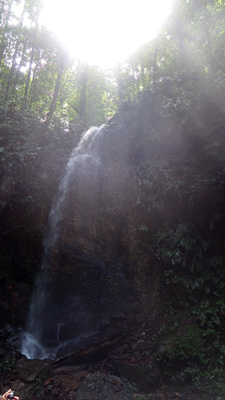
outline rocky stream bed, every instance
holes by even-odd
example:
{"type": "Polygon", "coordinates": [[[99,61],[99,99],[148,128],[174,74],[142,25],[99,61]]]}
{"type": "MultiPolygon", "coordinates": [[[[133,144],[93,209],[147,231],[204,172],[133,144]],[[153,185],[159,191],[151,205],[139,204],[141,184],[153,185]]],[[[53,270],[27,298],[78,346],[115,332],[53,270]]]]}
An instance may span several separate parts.
{"type": "Polygon", "coordinates": [[[130,400],[134,399],[143,400],[179,399],[186,400],[224,400],[223,393],[217,395],[190,386],[178,386],[170,382],[166,382],[153,357],[153,349],[155,345],[156,327],[149,324],[141,324],[135,329],[128,329],[124,327],[121,331],[104,337],[97,335],[82,341],[67,354],[55,360],[46,359],[42,360],[30,360],[16,350],[13,345],[12,332],[9,326],[1,330],[0,359],[1,373],[1,392],[5,392],[8,388],[12,388],[21,400],[36,400],[40,399],[59,400],[130,400]]]}

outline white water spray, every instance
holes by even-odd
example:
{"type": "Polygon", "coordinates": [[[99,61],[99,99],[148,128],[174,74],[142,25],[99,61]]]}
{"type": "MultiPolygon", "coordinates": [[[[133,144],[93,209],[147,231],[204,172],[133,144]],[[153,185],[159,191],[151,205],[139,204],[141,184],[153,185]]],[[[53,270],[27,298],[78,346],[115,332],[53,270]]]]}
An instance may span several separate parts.
{"type": "Polygon", "coordinates": [[[34,292],[30,306],[27,331],[24,335],[21,352],[31,359],[35,358],[44,359],[42,358],[54,357],[59,346],[61,322],[59,321],[55,328],[58,346],[54,345],[46,349],[42,344],[41,339],[43,331],[43,317],[45,313],[45,307],[47,296],[48,270],[51,262],[51,253],[59,238],[60,228],[60,223],[63,218],[63,205],[69,190],[71,180],[74,174],[87,165],[90,169],[99,166],[100,162],[98,155],[98,144],[104,130],[104,126],[99,128],[93,127],[83,134],[78,145],[73,151],[65,169],[65,173],[60,183],[56,200],[53,205],[49,215],[48,231],[44,243],[44,250],[42,266],[36,283],[34,292]]]}

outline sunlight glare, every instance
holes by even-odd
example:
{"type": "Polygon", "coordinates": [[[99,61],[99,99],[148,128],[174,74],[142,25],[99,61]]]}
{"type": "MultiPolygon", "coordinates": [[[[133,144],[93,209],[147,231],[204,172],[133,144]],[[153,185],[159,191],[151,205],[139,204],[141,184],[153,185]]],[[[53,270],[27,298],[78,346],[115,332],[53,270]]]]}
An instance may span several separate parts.
{"type": "Polygon", "coordinates": [[[125,60],[144,43],[154,38],[170,11],[172,0],[163,0],[159,1],[151,0],[140,0],[136,3],[129,0],[116,0],[112,1],[104,0],[81,0],[77,1],[71,0],[58,1],[54,0],[45,0],[45,5],[42,14],[42,23],[46,25],[48,29],[54,32],[69,51],[72,57],[89,63],[98,65],[104,68],[110,68],[125,60]]]}

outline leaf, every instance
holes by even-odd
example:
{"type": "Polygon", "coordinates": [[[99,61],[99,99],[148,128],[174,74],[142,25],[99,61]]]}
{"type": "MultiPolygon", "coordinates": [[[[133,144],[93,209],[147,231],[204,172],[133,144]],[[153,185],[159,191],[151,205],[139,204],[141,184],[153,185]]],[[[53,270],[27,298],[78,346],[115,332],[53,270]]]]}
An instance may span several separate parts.
{"type": "Polygon", "coordinates": [[[206,293],[209,294],[210,292],[211,291],[209,286],[208,285],[204,288],[206,293]]]}
{"type": "Polygon", "coordinates": [[[206,319],[206,315],[202,312],[200,316],[201,327],[202,326],[205,324],[206,319]]]}

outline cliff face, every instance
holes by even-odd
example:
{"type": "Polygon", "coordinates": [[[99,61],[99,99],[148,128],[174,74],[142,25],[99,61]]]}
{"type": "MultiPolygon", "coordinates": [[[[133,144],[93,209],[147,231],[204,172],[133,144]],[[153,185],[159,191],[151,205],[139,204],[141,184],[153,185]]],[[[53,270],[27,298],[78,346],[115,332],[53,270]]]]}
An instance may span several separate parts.
{"type": "Polygon", "coordinates": [[[118,327],[131,322],[139,322],[143,317],[151,319],[161,308],[164,294],[161,289],[161,281],[163,269],[155,250],[157,233],[162,224],[176,223],[185,212],[186,204],[179,199],[177,204],[172,196],[167,196],[165,187],[156,187],[156,193],[152,189],[154,185],[159,186],[157,179],[167,166],[161,166],[161,159],[165,163],[174,156],[180,146],[184,155],[187,150],[187,145],[178,141],[176,148],[170,141],[173,124],[171,118],[163,116],[161,107],[156,98],[150,98],[141,105],[128,107],[99,130],[98,134],[93,133],[83,145],[82,150],[75,150],[75,159],[67,183],[62,185],[64,191],[63,200],[55,207],[53,215],[60,207],[60,214],[57,225],[59,232],[58,237],[51,249],[51,259],[49,265],[49,278],[47,288],[48,296],[45,309],[45,317],[38,325],[43,325],[42,340],[54,342],[90,334],[99,330],[118,327]]]}
{"type": "MultiPolygon", "coordinates": [[[[40,323],[43,328],[41,335],[44,343],[57,343],[102,331],[122,329],[131,322],[139,323],[142,318],[151,318],[161,310],[167,295],[170,300],[177,297],[191,301],[195,293],[189,293],[198,281],[199,293],[205,290],[203,272],[208,269],[210,277],[214,260],[218,265],[214,269],[219,275],[224,239],[223,227],[224,217],[224,139],[218,124],[214,137],[209,136],[212,129],[210,125],[204,135],[191,125],[181,132],[182,125],[176,119],[174,114],[166,112],[161,95],[150,94],[137,105],[128,106],[85,142],[83,152],[75,151],[76,159],[69,177],[60,210],[57,226],[58,237],[51,246],[48,268],[48,282],[45,288],[47,295],[40,323]],[[171,273],[166,283],[164,271],[171,273]],[[172,277],[177,279],[178,287],[172,277]]],[[[7,258],[10,253],[10,239],[14,229],[13,250],[18,249],[17,263],[10,260],[11,273],[3,276],[1,293],[3,313],[3,322],[24,326],[29,306],[30,295],[29,286],[40,268],[43,253],[42,242],[47,225],[48,215],[54,198],[60,198],[56,190],[67,157],[56,160],[52,153],[28,178],[39,183],[33,188],[32,196],[36,195],[44,207],[37,207],[37,202],[28,201],[23,207],[5,208],[2,213],[4,222],[2,241],[7,258]],[[9,230],[8,237],[6,227],[10,220],[9,230]],[[29,256],[30,261],[29,268],[27,262],[29,256]]]]}
{"type": "MultiPolygon", "coordinates": [[[[58,197],[63,196],[63,201],[57,201],[53,214],[59,213],[58,237],[51,250],[51,259],[49,263],[49,276],[47,288],[48,296],[45,309],[45,317],[38,325],[43,324],[42,341],[63,341],[90,334],[99,330],[120,329],[130,322],[140,322],[144,311],[150,314],[159,304],[159,296],[160,272],[157,268],[144,234],[150,235],[155,229],[153,217],[147,215],[145,201],[142,205],[143,191],[134,177],[135,161],[135,150],[129,142],[132,137],[130,131],[134,129],[134,124],[129,121],[131,115],[129,110],[102,128],[96,136],[88,139],[88,146],[75,156],[67,184],[62,184],[65,194],[59,193],[58,197]]],[[[135,136],[140,127],[136,126],[135,136]]]]}

